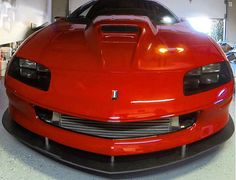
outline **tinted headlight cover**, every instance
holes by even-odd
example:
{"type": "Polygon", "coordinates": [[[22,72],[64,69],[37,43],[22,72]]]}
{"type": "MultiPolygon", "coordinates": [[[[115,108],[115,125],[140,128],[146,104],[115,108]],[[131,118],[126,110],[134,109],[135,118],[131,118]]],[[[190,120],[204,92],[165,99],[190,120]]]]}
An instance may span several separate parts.
{"type": "Polygon", "coordinates": [[[9,67],[8,73],[9,75],[10,76],[28,85],[44,91],[46,91],[49,89],[51,77],[51,73],[49,69],[46,67],[42,65],[30,60],[17,57],[14,57],[9,67]]]}
{"type": "Polygon", "coordinates": [[[211,64],[198,68],[192,70],[185,74],[184,81],[184,94],[187,96],[207,91],[216,88],[233,80],[233,75],[232,70],[228,62],[224,61],[219,63],[211,64]]]}

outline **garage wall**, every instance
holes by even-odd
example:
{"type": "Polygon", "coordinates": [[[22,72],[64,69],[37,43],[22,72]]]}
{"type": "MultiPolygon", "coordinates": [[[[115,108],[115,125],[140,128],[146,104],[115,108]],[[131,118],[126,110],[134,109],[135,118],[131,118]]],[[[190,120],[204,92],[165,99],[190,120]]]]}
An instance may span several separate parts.
{"type": "Polygon", "coordinates": [[[53,21],[55,17],[65,17],[68,13],[69,0],[52,0],[52,21],[53,21]]]}
{"type": "Polygon", "coordinates": [[[228,2],[232,2],[232,6],[228,6],[228,13],[227,28],[227,40],[232,43],[236,44],[236,0],[231,0],[228,2]]]}
{"type": "Polygon", "coordinates": [[[35,26],[39,26],[45,23],[45,22],[49,22],[51,18],[50,9],[50,0],[0,0],[0,45],[3,44],[11,43],[11,42],[23,40],[25,33],[29,30],[32,25],[35,26]]]}
{"type": "Polygon", "coordinates": [[[87,2],[89,2],[89,0],[69,0],[69,9],[70,13],[71,13],[80,6],[87,2]]]}
{"type": "MultiPolygon", "coordinates": [[[[211,18],[224,18],[226,11],[224,0],[156,0],[158,1],[165,5],[170,9],[177,15],[180,17],[186,17],[203,16],[207,16],[211,18]]],[[[69,0],[70,6],[69,8],[71,12],[78,8],[78,7],[84,3],[90,1],[88,0],[69,0]]]]}

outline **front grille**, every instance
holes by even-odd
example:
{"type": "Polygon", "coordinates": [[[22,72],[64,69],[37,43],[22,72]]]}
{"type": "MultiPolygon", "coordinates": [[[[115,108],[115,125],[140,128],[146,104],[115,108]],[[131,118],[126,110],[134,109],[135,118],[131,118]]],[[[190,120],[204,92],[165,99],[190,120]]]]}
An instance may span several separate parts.
{"type": "Polygon", "coordinates": [[[168,133],[172,131],[171,119],[165,119],[153,121],[144,122],[122,123],[108,123],[95,121],[85,120],[70,116],[65,115],[61,115],[60,122],[60,127],[81,133],[105,138],[120,139],[132,138],[141,137],[153,136],[159,134],[168,133]]]}
{"type": "Polygon", "coordinates": [[[68,130],[79,133],[103,138],[116,139],[125,139],[136,138],[147,137],[174,132],[179,130],[184,129],[194,124],[196,120],[196,113],[191,114],[178,117],[168,118],[149,121],[133,122],[125,123],[103,122],[85,119],[57,113],[51,111],[51,115],[48,114],[49,111],[42,108],[36,107],[36,113],[40,119],[55,126],[68,130]]]}

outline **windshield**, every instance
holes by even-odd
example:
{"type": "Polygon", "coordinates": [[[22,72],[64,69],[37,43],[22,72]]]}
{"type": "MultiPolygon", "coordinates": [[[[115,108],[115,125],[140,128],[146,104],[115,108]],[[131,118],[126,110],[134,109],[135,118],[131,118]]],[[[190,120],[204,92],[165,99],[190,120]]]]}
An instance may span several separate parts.
{"type": "Polygon", "coordinates": [[[130,15],[145,16],[149,17],[152,22],[157,25],[166,24],[174,24],[178,22],[179,22],[177,17],[171,12],[169,10],[158,3],[154,1],[146,0],[100,0],[96,1],[93,1],[79,8],[70,15],[69,18],[82,18],[82,17],[90,20],[94,20],[97,17],[103,15],[130,15]]]}

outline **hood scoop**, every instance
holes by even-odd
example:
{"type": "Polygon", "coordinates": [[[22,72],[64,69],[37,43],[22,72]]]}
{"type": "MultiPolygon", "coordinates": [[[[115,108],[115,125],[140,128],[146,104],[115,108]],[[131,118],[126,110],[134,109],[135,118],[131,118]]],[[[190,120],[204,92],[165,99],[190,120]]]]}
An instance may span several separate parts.
{"type": "Polygon", "coordinates": [[[85,33],[86,37],[89,41],[90,45],[101,59],[103,69],[114,72],[122,72],[130,70],[135,65],[136,55],[138,52],[143,50],[143,46],[146,46],[146,42],[149,43],[155,36],[158,30],[153,25],[149,19],[144,17],[122,16],[101,16],[96,18],[93,22],[88,28],[85,33]]]}
{"type": "Polygon", "coordinates": [[[107,26],[102,26],[101,29],[102,32],[105,33],[138,33],[140,32],[140,28],[136,26],[130,26],[114,25],[105,25],[107,26]]]}
{"type": "Polygon", "coordinates": [[[102,25],[100,28],[100,33],[102,38],[102,42],[118,43],[136,43],[138,42],[141,31],[141,30],[138,26],[120,25],[102,25]]]}
{"type": "Polygon", "coordinates": [[[114,71],[120,71],[129,69],[132,64],[134,58],[133,58],[136,51],[137,45],[139,41],[141,29],[137,26],[123,25],[102,25],[100,28],[99,37],[100,35],[100,44],[103,62],[104,62],[104,68],[107,69],[114,71]]]}

